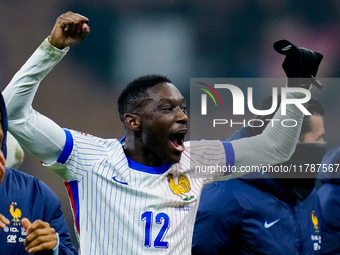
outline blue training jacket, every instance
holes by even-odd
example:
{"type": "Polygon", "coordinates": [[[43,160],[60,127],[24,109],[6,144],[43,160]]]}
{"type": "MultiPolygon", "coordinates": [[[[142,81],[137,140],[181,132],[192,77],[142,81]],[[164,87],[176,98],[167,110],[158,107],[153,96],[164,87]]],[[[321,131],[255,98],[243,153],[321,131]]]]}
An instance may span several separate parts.
{"type": "MultiPolygon", "coordinates": [[[[283,186],[277,180],[268,178],[255,179],[248,177],[212,183],[203,189],[196,219],[193,237],[192,255],[207,254],[211,255],[218,254],[265,254],[272,255],[319,254],[322,246],[321,233],[321,209],[317,193],[315,189],[304,199],[294,199],[285,191],[283,186]]],[[[236,133],[233,139],[253,135],[252,130],[248,126],[236,133]]]]}
{"type": "MultiPolygon", "coordinates": [[[[59,235],[59,255],[74,255],[78,253],[75,247],[70,240],[70,234],[63,213],[60,208],[60,201],[56,195],[49,187],[40,180],[32,176],[17,170],[6,168],[6,172],[3,181],[0,185],[0,213],[10,220],[10,224],[3,229],[0,229],[0,255],[26,255],[25,248],[23,243],[26,237],[26,233],[21,224],[21,219],[25,217],[29,219],[32,223],[39,219],[50,224],[59,235]]],[[[2,118],[1,124],[4,131],[4,140],[1,148],[6,157],[7,114],[3,98],[0,93],[0,107],[2,118]]]]}
{"type": "Polygon", "coordinates": [[[323,159],[322,164],[327,164],[329,171],[328,173],[320,172],[321,186],[318,191],[320,199],[323,216],[323,239],[322,254],[340,254],[340,169],[339,165],[335,165],[340,163],[340,145],[327,152],[323,159]]]}

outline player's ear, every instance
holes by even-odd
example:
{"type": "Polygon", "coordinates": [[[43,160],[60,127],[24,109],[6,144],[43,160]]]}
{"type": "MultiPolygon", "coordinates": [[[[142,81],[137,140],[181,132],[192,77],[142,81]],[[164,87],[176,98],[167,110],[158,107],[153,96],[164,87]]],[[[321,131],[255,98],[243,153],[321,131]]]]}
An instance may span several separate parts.
{"type": "Polygon", "coordinates": [[[134,114],[128,113],[124,115],[124,123],[127,128],[134,131],[138,131],[140,128],[141,124],[140,117],[136,114],[134,114]]]}

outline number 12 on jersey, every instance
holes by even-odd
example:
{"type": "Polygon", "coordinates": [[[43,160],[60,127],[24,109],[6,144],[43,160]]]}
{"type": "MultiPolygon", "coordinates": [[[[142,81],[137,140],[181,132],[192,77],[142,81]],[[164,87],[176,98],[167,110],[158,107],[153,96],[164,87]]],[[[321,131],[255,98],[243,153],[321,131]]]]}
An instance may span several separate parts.
{"type": "MultiPolygon", "coordinates": [[[[163,241],[170,226],[170,219],[168,215],[164,213],[158,213],[155,218],[155,222],[156,224],[160,224],[164,223],[154,241],[154,247],[156,248],[160,248],[167,249],[168,247],[168,242],[163,241]]],[[[154,222],[153,221],[153,213],[150,211],[145,211],[141,216],[141,220],[146,222],[145,227],[145,237],[144,246],[147,247],[151,247],[152,245],[152,227],[154,222]]]]}

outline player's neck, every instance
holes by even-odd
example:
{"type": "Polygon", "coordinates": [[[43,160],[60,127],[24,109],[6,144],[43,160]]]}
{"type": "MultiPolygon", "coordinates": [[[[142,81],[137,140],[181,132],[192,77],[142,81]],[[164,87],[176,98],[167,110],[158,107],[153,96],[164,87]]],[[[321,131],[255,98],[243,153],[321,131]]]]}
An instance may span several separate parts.
{"type": "Polygon", "coordinates": [[[164,165],[165,161],[149,150],[145,148],[142,143],[135,139],[129,139],[127,136],[126,138],[122,145],[123,145],[124,152],[128,158],[129,157],[132,160],[143,165],[147,166],[158,167],[164,165]]]}

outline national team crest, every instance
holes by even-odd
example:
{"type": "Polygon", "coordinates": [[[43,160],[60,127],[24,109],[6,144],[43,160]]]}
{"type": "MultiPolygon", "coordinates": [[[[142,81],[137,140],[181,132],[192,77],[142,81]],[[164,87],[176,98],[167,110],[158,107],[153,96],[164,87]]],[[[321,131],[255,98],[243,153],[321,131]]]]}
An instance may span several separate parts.
{"type": "Polygon", "coordinates": [[[18,223],[14,225],[20,224],[20,219],[22,214],[20,209],[18,208],[14,208],[15,204],[16,206],[17,204],[16,202],[12,202],[12,204],[10,206],[10,210],[9,210],[12,217],[13,217],[12,221],[16,223],[18,223]]]}
{"type": "Polygon", "coordinates": [[[171,191],[175,194],[179,196],[184,201],[189,201],[195,197],[192,194],[191,196],[186,194],[187,193],[191,190],[190,186],[190,182],[187,176],[183,174],[179,175],[178,178],[178,184],[175,183],[174,179],[172,174],[168,174],[168,180],[170,187],[171,191]],[[184,195],[184,199],[183,197],[184,195]]]}
{"type": "Polygon", "coordinates": [[[314,215],[315,211],[313,210],[311,214],[312,222],[314,226],[315,232],[317,233],[319,232],[318,223],[318,218],[314,215]]]}
{"type": "Polygon", "coordinates": [[[321,249],[321,247],[322,237],[321,237],[318,224],[319,224],[318,219],[315,215],[315,211],[313,210],[312,209],[311,216],[312,222],[314,226],[314,231],[316,232],[311,235],[311,239],[313,243],[313,247],[314,251],[317,251],[321,249]]]}

